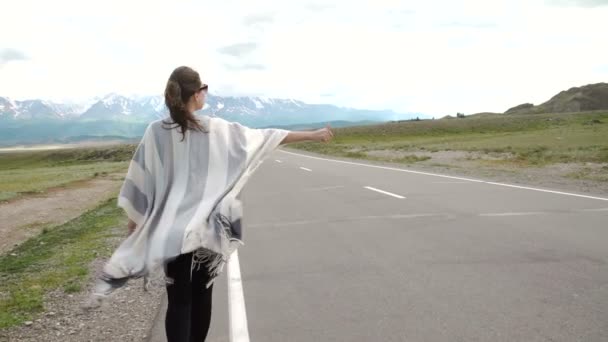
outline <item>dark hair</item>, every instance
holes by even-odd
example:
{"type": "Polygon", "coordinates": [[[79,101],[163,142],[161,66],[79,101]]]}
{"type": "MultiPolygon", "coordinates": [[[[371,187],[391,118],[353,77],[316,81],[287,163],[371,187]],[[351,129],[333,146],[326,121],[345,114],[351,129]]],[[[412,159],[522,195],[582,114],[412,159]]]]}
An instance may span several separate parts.
{"type": "Polygon", "coordinates": [[[199,90],[202,85],[198,72],[187,66],[180,66],[173,71],[169,78],[164,92],[165,104],[169,110],[171,118],[174,122],[162,122],[168,124],[178,124],[168,129],[181,127],[182,141],[185,139],[185,131],[188,129],[195,129],[206,133],[207,131],[193,114],[186,110],[186,105],[193,94],[199,90]]]}

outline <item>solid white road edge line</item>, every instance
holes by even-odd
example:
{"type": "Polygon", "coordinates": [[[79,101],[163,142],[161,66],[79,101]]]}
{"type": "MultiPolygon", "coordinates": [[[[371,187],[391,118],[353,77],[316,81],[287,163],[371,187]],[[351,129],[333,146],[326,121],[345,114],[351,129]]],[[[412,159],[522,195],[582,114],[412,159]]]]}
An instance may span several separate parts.
{"type": "Polygon", "coordinates": [[[361,163],[351,162],[317,157],[281,150],[279,150],[280,152],[308,158],[340,163],[375,168],[383,169],[402,172],[439,177],[451,179],[463,180],[471,182],[482,183],[493,185],[515,188],[563,195],[597,200],[608,201],[608,198],[571,193],[537,188],[514,185],[503,183],[491,182],[468,178],[450,176],[432,173],[416,171],[392,167],[388,167],[361,163]]]}
{"type": "Polygon", "coordinates": [[[238,254],[238,250],[235,250],[231,255],[227,267],[228,298],[229,306],[229,327],[230,341],[233,342],[250,342],[248,328],[245,305],[238,254]]]}

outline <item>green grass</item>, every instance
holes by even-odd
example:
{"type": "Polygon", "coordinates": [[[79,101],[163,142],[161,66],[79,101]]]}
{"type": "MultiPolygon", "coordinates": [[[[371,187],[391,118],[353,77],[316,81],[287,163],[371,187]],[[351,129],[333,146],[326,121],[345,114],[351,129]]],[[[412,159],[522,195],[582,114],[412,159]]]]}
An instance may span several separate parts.
{"type": "Polygon", "coordinates": [[[94,163],[105,161],[110,162],[126,161],[130,160],[134,152],[136,145],[132,144],[125,144],[121,145],[117,145],[97,147],[88,147],[70,148],[55,150],[23,151],[18,151],[4,152],[0,153],[0,171],[14,169],[19,169],[45,167],[64,166],[77,164],[94,163]]]}
{"type": "MultiPolygon", "coordinates": [[[[458,119],[431,120],[412,122],[386,123],[382,125],[340,128],[335,130],[335,139],[330,143],[303,143],[289,145],[294,148],[314,152],[345,157],[379,159],[365,153],[374,150],[415,151],[465,151],[500,154],[504,154],[503,160],[495,162],[519,166],[541,166],[554,163],[573,162],[587,162],[604,163],[608,162],[608,112],[590,112],[584,113],[522,115],[488,115],[458,119]]],[[[410,157],[403,162],[412,162],[410,157]]]]}
{"type": "Polygon", "coordinates": [[[0,201],[6,200],[25,195],[39,193],[53,187],[64,186],[76,181],[88,179],[104,174],[116,172],[126,172],[136,144],[103,147],[87,148],[74,148],[62,150],[11,152],[0,153],[0,201]]]}
{"type": "Polygon", "coordinates": [[[60,167],[44,167],[30,168],[19,170],[8,170],[0,171],[0,201],[6,200],[24,195],[42,193],[49,188],[68,185],[76,181],[90,179],[105,174],[117,172],[125,172],[128,167],[128,162],[100,162],[98,163],[90,163],[78,165],[72,165],[60,167]]]}
{"type": "Polygon", "coordinates": [[[36,314],[44,311],[44,295],[52,290],[61,289],[66,293],[73,293],[81,290],[87,278],[89,263],[97,257],[110,255],[112,251],[107,239],[125,234],[126,217],[123,210],[116,206],[116,198],[112,198],[97,207],[66,223],[46,230],[41,234],[28,240],[0,258],[0,329],[20,324],[34,318],[36,314]]]}

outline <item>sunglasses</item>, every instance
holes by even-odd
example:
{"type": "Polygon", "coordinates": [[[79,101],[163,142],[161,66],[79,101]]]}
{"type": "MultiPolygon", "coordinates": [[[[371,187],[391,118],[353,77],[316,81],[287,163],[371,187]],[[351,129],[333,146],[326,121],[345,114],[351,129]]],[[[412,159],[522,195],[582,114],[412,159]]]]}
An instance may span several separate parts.
{"type": "Polygon", "coordinates": [[[199,92],[203,90],[208,91],[208,85],[206,84],[201,84],[203,85],[199,88],[199,92]]]}

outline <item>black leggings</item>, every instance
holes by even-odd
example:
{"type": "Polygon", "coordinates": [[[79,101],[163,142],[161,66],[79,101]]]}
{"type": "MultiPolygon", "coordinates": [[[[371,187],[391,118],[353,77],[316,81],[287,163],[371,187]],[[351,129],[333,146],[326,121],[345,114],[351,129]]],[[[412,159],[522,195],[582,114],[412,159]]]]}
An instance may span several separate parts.
{"type": "Polygon", "coordinates": [[[212,292],[213,284],[208,288],[205,287],[209,279],[208,271],[202,264],[199,270],[194,269],[192,272],[192,282],[190,279],[192,253],[187,253],[179,256],[167,264],[165,270],[167,276],[174,279],[173,283],[166,286],[168,298],[168,304],[165,322],[165,329],[168,342],[201,342],[205,340],[210,326],[212,307],[212,292]]]}

